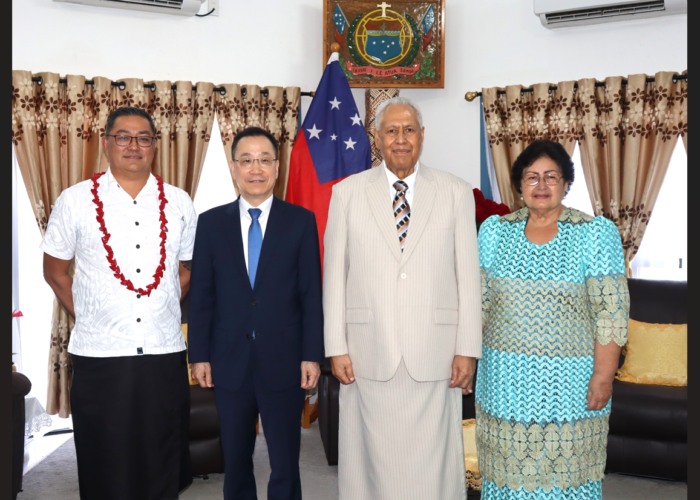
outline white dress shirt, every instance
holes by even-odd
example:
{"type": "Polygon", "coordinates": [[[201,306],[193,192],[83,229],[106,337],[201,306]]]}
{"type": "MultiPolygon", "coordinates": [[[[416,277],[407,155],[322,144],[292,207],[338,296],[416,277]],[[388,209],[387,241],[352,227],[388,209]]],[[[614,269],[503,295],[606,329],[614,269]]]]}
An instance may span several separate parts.
{"type": "MultiPolygon", "coordinates": [[[[164,193],[167,200],[164,210],[167,221],[165,270],[158,286],[149,296],[141,296],[122,285],[109,267],[91,191],[93,183],[87,180],[63,191],[57,200],[50,216],[41,248],[47,254],[62,260],[75,259],[75,273],[72,288],[76,322],[70,338],[68,353],[93,357],[110,357],[179,352],[186,348],[181,328],[179,261],[192,260],[197,217],[192,201],[186,191],[164,183],[164,193]]],[[[99,179],[98,195],[103,204],[105,226],[111,237],[109,242],[121,272],[137,288],[145,288],[154,281],[153,276],[160,262],[160,217],[157,182],[152,174],[135,199],[126,192],[109,171],[99,179]]]]}
{"type": "Polygon", "coordinates": [[[258,219],[261,229],[263,240],[270,211],[273,200],[273,195],[269,195],[271,196],[263,202],[258,207],[254,207],[241,196],[239,198],[239,205],[241,226],[244,254],[246,266],[248,270],[248,239],[249,229],[252,222],[252,218],[248,210],[251,208],[257,208],[261,210],[261,213],[258,219]]]}
{"type": "MultiPolygon", "coordinates": [[[[410,208],[413,209],[413,200],[415,192],[416,176],[419,166],[419,162],[417,162],[414,168],[414,172],[403,180],[408,186],[405,196],[410,208]]],[[[385,170],[389,186],[390,196],[392,204],[398,190],[394,187],[394,183],[400,179],[390,170],[387,168],[385,160],[381,163],[385,170]]]]}

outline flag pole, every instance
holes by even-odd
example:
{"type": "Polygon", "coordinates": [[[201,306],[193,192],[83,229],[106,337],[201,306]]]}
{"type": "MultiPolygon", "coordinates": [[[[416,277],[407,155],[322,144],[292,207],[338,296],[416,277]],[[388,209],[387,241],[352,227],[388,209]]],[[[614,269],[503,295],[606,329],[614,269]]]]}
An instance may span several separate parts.
{"type": "Polygon", "coordinates": [[[333,42],[330,47],[331,51],[331,54],[327,62],[327,64],[328,64],[333,61],[339,61],[339,52],[341,48],[339,44],[337,42],[333,42]]]}

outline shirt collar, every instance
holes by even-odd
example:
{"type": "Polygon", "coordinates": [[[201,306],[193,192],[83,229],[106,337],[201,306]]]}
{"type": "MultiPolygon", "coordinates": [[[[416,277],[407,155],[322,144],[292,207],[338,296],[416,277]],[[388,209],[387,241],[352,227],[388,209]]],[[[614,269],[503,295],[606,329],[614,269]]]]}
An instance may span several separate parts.
{"type": "Polygon", "coordinates": [[[257,207],[252,207],[252,205],[245,200],[243,196],[239,196],[240,211],[246,215],[246,216],[250,217],[248,210],[251,208],[257,208],[261,210],[261,217],[269,213],[273,201],[274,195],[270,195],[268,198],[257,207]]]}
{"type": "MultiPolygon", "coordinates": [[[[109,189],[117,189],[123,192],[123,189],[119,189],[119,183],[113,175],[109,166],[105,174],[101,179],[100,186],[109,189]]],[[[149,177],[147,182],[139,194],[139,196],[148,192],[152,190],[157,190],[157,186],[155,176],[150,172],[149,177]]]]}
{"type": "MultiPolygon", "coordinates": [[[[408,190],[414,190],[416,181],[416,175],[418,171],[420,162],[417,162],[414,168],[414,172],[403,180],[408,186],[408,190]]],[[[388,168],[385,161],[381,162],[385,170],[389,184],[389,186],[393,189],[393,185],[399,178],[390,170],[388,168]]]]}

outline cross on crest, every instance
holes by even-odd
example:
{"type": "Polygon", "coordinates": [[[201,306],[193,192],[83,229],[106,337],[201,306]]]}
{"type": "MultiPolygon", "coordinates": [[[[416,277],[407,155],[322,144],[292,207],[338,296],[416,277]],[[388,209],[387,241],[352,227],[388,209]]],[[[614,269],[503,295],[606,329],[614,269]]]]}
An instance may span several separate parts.
{"type": "Polygon", "coordinates": [[[392,4],[388,4],[385,2],[380,3],[382,4],[377,4],[377,8],[378,7],[382,9],[382,17],[386,17],[386,9],[392,6],[390,5],[392,4]]]}

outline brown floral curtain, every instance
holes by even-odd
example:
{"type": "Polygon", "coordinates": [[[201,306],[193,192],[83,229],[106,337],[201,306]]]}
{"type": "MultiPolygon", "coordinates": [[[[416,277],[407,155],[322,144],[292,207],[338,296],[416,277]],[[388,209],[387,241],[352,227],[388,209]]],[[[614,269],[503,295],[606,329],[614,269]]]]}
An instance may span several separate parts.
{"type": "Polygon", "coordinates": [[[562,144],[570,155],[573,153],[578,136],[575,120],[576,115],[572,112],[575,107],[575,99],[573,91],[575,82],[560,82],[555,90],[550,90],[551,83],[542,83],[532,86],[533,91],[523,91],[523,85],[512,85],[505,88],[494,88],[482,89],[483,104],[487,131],[494,163],[494,167],[502,202],[512,210],[517,210],[523,206],[520,196],[510,182],[510,171],[515,160],[528,145],[538,139],[547,138],[562,144]],[[498,93],[505,90],[505,94],[498,93]]]}
{"type": "MultiPolygon", "coordinates": [[[[291,151],[294,143],[300,110],[300,87],[261,87],[254,85],[223,84],[224,91],[215,93],[215,109],[227,160],[231,162],[231,146],[235,135],[246,127],[255,126],[260,127],[270,132],[278,139],[280,150],[279,154],[280,170],[274,193],[280,199],[286,199],[291,151]]],[[[234,183],[234,187],[238,195],[238,186],[234,183]]]]}
{"type": "Polygon", "coordinates": [[[534,84],[532,93],[523,93],[521,85],[507,86],[504,94],[499,95],[500,88],[482,89],[485,118],[497,181],[503,202],[513,210],[521,207],[522,203],[510,182],[510,172],[513,162],[526,146],[536,139],[548,138],[561,143],[571,155],[578,140],[580,147],[582,166],[595,214],[604,216],[615,222],[621,234],[627,269],[640,245],[678,138],[682,136],[687,152],[687,80],[674,78],[674,72],[658,72],[652,80],[647,74],[631,75],[625,84],[622,77],[611,77],[602,82],[590,79],[557,83],[556,90],[550,90],[551,83],[534,84]]]}
{"type": "Polygon", "coordinates": [[[617,225],[621,235],[627,270],[641,243],[679,136],[683,137],[687,149],[687,80],[675,79],[673,72],[659,72],[654,75],[654,82],[645,74],[631,75],[624,85],[622,77],[611,77],[602,82],[591,79],[580,80],[577,94],[579,137],[582,165],[595,215],[603,215],[617,225]]]}
{"type": "MultiPolygon", "coordinates": [[[[153,91],[139,79],[127,79],[115,87],[109,79],[96,77],[88,84],[84,76],[68,75],[62,84],[58,73],[33,73],[26,71],[12,71],[12,137],[21,173],[42,235],[56,199],[64,189],[89,178],[94,172],[106,171],[108,165],[100,140],[104,136],[107,117],[112,110],[126,106],[137,106],[148,110],[156,122],[159,143],[152,171],[163,176],[165,181],[186,190],[191,196],[195,194],[214,118],[212,84],[199,82],[195,93],[190,82],[176,82],[178,92],[172,91],[170,82],[157,82],[153,91]],[[40,78],[40,82],[31,81],[33,77],[40,78]]],[[[66,351],[74,321],[55,299],[52,317],[47,412],[64,418],[70,415],[69,389],[72,370],[70,357],[66,351]]]]}

